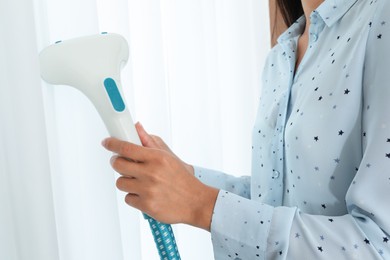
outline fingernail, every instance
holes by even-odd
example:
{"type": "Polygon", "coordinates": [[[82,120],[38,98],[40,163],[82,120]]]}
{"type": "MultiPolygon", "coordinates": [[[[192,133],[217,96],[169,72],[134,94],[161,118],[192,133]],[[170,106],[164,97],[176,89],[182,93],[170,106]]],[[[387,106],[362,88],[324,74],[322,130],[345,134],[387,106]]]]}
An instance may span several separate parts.
{"type": "Polygon", "coordinates": [[[102,140],[101,144],[104,148],[106,146],[107,140],[108,139],[104,139],[105,140],[102,140]]]}
{"type": "Polygon", "coordinates": [[[113,163],[117,158],[117,156],[112,156],[110,159],[110,164],[113,165],[113,163]]]}

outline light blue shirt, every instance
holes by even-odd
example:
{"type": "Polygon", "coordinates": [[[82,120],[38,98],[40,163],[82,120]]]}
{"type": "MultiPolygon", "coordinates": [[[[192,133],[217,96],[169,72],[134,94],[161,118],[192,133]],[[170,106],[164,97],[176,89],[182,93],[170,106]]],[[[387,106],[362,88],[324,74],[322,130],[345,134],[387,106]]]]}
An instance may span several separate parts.
{"type": "Polygon", "coordinates": [[[238,178],[216,171],[195,167],[195,174],[202,182],[220,189],[212,218],[211,233],[215,259],[390,259],[390,2],[386,0],[325,0],[310,16],[311,23],[308,49],[297,71],[295,67],[297,41],[305,26],[305,17],[301,18],[279,37],[278,44],[270,52],[263,72],[262,89],[257,118],[253,130],[252,176],[238,178]]]}

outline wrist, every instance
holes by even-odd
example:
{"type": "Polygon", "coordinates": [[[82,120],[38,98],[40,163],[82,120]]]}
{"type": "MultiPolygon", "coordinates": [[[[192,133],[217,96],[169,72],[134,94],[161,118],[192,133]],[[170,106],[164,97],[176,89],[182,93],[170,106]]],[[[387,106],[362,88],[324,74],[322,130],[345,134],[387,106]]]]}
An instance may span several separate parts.
{"type": "Polygon", "coordinates": [[[196,227],[201,228],[207,231],[210,231],[211,222],[216,201],[218,196],[219,190],[215,188],[202,184],[204,187],[203,191],[199,193],[196,205],[193,205],[192,210],[191,219],[189,224],[196,227]]]}

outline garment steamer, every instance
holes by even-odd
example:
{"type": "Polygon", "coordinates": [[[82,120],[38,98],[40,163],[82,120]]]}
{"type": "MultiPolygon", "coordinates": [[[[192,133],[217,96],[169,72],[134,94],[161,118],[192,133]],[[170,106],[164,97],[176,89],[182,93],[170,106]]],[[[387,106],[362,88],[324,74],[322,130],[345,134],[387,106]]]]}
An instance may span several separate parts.
{"type": "MultiPolygon", "coordinates": [[[[120,72],[122,67],[126,64],[129,55],[127,42],[123,37],[117,34],[113,34],[101,33],[103,34],[82,37],[65,41],[59,41],[41,51],[40,58],[41,77],[48,83],[58,85],[68,85],[76,88],[86,95],[94,105],[103,120],[106,127],[110,135],[119,139],[141,145],[141,143],[122,93],[120,78],[120,72]]],[[[161,260],[179,260],[180,258],[173,232],[171,226],[157,221],[143,213],[145,219],[149,222],[161,260]]]]}

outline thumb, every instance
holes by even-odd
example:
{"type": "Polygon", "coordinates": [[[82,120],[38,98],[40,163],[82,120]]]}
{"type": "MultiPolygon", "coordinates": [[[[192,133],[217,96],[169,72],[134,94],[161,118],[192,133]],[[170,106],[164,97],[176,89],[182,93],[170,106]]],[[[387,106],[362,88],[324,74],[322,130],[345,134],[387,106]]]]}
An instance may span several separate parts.
{"type": "Polygon", "coordinates": [[[141,141],[142,145],[146,147],[150,147],[153,148],[157,146],[157,145],[154,140],[146,131],[143,127],[141,123],[139,122],[138,121],[135,125],[137,131],[141,141]]]}

